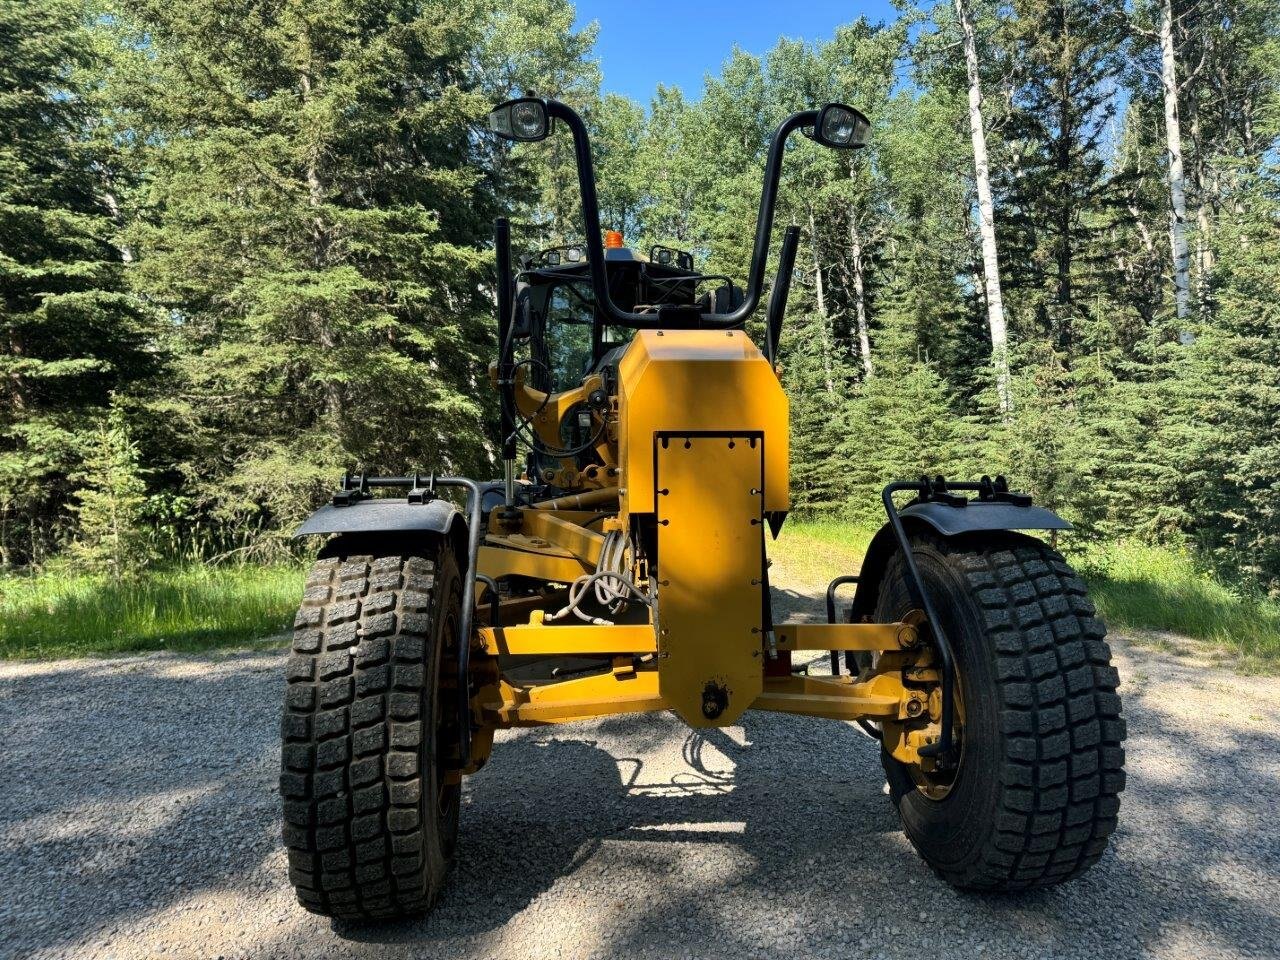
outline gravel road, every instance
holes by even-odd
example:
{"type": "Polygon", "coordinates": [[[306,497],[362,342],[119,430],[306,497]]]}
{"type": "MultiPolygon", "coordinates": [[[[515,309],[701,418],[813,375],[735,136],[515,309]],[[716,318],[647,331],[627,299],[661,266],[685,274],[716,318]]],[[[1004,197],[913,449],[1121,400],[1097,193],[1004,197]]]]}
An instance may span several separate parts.
{"type": "MultiPolygon", "coordinates": [[[[874,745],[852,725],[761,714],[727,729],[696,736],[672,717],[626,718],[501,734],[491,765],[466,787],[460,863],[435,914],[426,921],[388,926],[336,926],[297,907],[287,883],[277,821],[277,729],[283,657],[273,652],[0,665],[0,957],[174,957],[673,958],[831,957],[1222,958],[1280,956],[1280,680],[1251,677],[1116,641],[1129,727],[1129,783],[1112,849],[1085,878],[1048,892],[1008,897],[961,895],[936,880],[904,840],[886,795],[874,745]]],[[[817,598],[782,590],[778,599],[803,616],[821,616],[817,598]]]]}

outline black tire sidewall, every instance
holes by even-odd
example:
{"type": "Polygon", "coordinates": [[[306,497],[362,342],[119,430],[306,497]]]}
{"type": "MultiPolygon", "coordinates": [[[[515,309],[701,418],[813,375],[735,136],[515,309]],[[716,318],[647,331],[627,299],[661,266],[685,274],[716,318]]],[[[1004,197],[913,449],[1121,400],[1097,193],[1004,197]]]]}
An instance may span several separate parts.
{"type": "MultiPolygon", "coordinates": [[[[999,814],[1004,747],[999,720],[1000,692],[995,661],[964,573],[956,568],[947,552],[931,541],[917,539],[914,552],[915,560],[956,657],[958,690],[964,706],[963,752],[954,783],[944,798],[934,801],[919,790],[906,766],[881,749],[881,757],[892,795],[907,835],[930,863],[949,873],[962,873],[982,857],[996,828],[999,814]]],[[[895,622],[915,607],[908,592],[904,562],[899,554],[891,562],[882,583],[876,614],[877,622],[895,622]]]]}
{"type": "Polygon", "coordinates": [[[457,734],[457,726],[445,712],[458,710],[455,697],[440,697],[446,664],[456,664],[456,660],[445,656],[451,650],[456,658],[458,645],[457,629],[461,614],[461,577],[456,558],[448,545],[444,544],[435,559],[436,581],[432,620],[434,640],[428,653],[427,678],[422,694],[422,716],[431,718],[435,729],[428,735],[424,730],[423,747],[424,795],[422,799],[422,823],[433,827],[424,831],[427,856],[431,859],[432,875],[441,875],[450,867],[456,849],[460,816],[461,784],[448,785],[441,793],[439,764],[434,753],[445,748],[442,738],[445,730],[457,734]],[[437,808],[438,797],[444,805],[443,812],[437,808]]]}

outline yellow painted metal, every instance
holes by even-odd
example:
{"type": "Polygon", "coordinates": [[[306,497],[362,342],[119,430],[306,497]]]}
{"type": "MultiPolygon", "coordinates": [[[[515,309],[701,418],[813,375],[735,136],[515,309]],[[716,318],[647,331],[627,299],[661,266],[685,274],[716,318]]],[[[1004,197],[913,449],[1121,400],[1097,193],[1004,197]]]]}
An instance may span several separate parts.
{"type": "MultiPolygon", "coordinates": [[[[562,447],[561,426],[563,419],[574,407],[584,402],[592,392],[603,388],[603,380],[598,374],[587,377],[579,387],[558,393],[546,394],[527,385],[524,367],[517,369],[515,396],[517,407],[522,416],[528,418],[543,443],[552,448],[562,447]]],[[[616,463],[616,444],[607,429],[599,431],[600,412],[593,412],[593,432],[601,432],[600,441],[594,448],[608,467],[616,463]]],[[[576,461],[572,458],[561,459],[562,469],[572,476],[578,476],[576,461]]]]}
{"type": "Polygon", "coordinates": [[[483,722],[507,726],[524,726],[566,722],[586,718],[668,709],[669,705],[659,692],[658,675],[653,671],[616,670],[610,673],[554,683],[526,686],[517,686],[502,680],[481,690],[475,699],[483,722]]]}
{"type": "MultiPolygon", "coordinates": [[[[563,497],[524,509],[520,526],[493,525],[480,554],[480,572],[495,577],[518,575],[565,584],[595,568],[607,529],[629,530],[632,514],[656,513],[659,546],[650,571],[657,597],[656,624],[635,626],[541,625],[542,609],[531,610],[529,625],[478,628],[477,660],[488,666],[472,704],[481,727],[467,773],[483,764],[495,727],[538,725],[620,714],[673,709],[692,726],[727,726],[749,708],[843,720],[874,719],[886,727],[886,747],[897,757],[919,765],[918,748],[936,734],[937,669],[910,622],[882,624],[784,624],[774,627],[778,650],[880,651],[876,673],[868,678],[763,677],[763,516],[789,507],[787,402],[772,368],[742,331],[639,331],[620,364],[617,406],[593,414],[603,436],[597,450],[602,462],[584,469],[564,460],[554,482],[568,491],[563,497]],[[606,674],[519,686],[499,677],[497,656],[505,654],[613,656],[614,669],[606,674]],[[638,668],[634,656],[657,652],[656,669],[638,668]]],[[[560,420],[602,382],[593,376],[582,387],[549,397],[529,387],[518,371],[517,405],[546,443],[558,444],[560,420]]]]}
{"type": "Polygon", "coordinates": [[[652,446],[658,492],[657,620],[659,627],[661,693],[683,719],[694,727],[723,726],[734,722],[760,693],[762,678],[762,497],[763,445],[760,439],[661,435],[652,446]]]}
{"type": "Polygon", "coordinates": [[[569,550],[550,542],[544,538],[525,533],[521,527],[513,531],[491,531],[486,535],[484,543],[493,546],[549,556],[572,558],[573,554],[569,550]]]}
{"type": "Polygon", "coordinates": [[[471,775],[479,771],[487,762],[491,754],[494,736],[496,728],[493,724],[483,724],[474,731],[471,741],[471,756],[463,769],[449,769],[444,774],[444,783],[449,784],[460,783],[465,775],[471,775]]]}
{"type": "Polygon", "coordinates": [[[795,676],[765,679],[762,691],[751,705],[755,709],[806,715],[840,720],[873,719],[897,715],[901,696],[886,692],[883,685],[854,682],[852,678],[820,678],[795,676]]]}
{"type": "Polygon", "coordinates": [[[562,626],[518,626],[493,629],[486,627],[477,630],[477,636],[488,654],[537,655],[644,654],[656,652],[657,646],[654,626],[650,624],[637,625],[603,626],[575,623],[562,626]]]}
{"type": "Polygon", "coordinates": [[[554,513],[535,510],[524,510],[523,515],[523,530],[529,536],[544,539],[551,544],[567,551],[575,557],[594,568],[599,558],[605,539],[603,535],[579,525],[559,518],[554,513]]]}
{"type": "Polygon", "coordinates": [[[918,789],[932,799],[939,800],[946,796],[964,759],[963,729],[965,724],[964,678],[959,676],[956,690],[955,721],[961,750],[958,765],[940,768],[934,757],[921,757],[920,747],[937,742],[940,737],[941,694],[939,674],[933,649],[927,647],[909,654],[885,654],[881,659],[884,672],[871,679],[886,689],[902,675],[911,685],[904,693],[900,710],[881,724],[883,745],[894,758],[906,765],[918,789]]]}
{"type": "MultiPolygon", "coordinates": [[[[658,672],[619,666],[609,673],[572,680],[524,686],[503,680],[484,686],[473,700],[481,725],[504,727],[556,723],[626,713],[654,712],[676,707],[665,695],[658,672]]],[[[750,708],[839,720],[871,719],[891,722],[911,694],[892,675],[884,674],[863,683],[848,677],[837,678],[791,677],[766,679],[750,708]]],[[[557,628],[532,628],[552,632],[557,628]]]]}
{"type": "Polygon", "coordinates": [[[611,503],[618,495],[617,487],[606,487],[578,494],[568,495],[554,499],[533,504],[533,509],[561,512],[568,510],[578,510],[596,506],[602,506],[611,503]]]}
{"type": "Polygon", "coordinates": [[[886,651],[914,645],[918,636],[915,627],[905,623],[873,624],[844,624],[786,623],[775,626],[776,646],[780,650],[886,651]]]}
{"type": "Polygon", "coordinates": [[[519,575],[559,583],[570,583],[594,567],[589,568],[576,558],[559,553],[532,552],[518,549],[507,549],[486,544],[479,547],[478,572],[493,578],[511,575],[519,575]]]}
{"type": "Polygon", "coordinates": [[[624,473],[620,505],[623,515],[652,512],[656,510],[653,449],[654,435],[660,431],[702,431],[720,433],[759,431],[764,435],[764,511],[788,510],[788,404],[775,373],[748,336],[743,331],[667,331],[639,330],[619,363],[619,461],[624,473]]]}

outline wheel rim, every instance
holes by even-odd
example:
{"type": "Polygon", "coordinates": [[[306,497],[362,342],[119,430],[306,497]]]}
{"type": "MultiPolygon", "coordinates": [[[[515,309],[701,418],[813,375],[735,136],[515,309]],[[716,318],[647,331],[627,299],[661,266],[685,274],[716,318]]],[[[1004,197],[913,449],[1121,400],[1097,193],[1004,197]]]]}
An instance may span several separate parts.
{"type": "Polygon", "coordinates": [[[944,769],[926,770],[919,764],[911,764],[908,769],[918,791],[932,801],[942,801],[948,796],[958,781],[964,765],[965,753],[965,717],[962,679],[957,668],[954,687],[954,718],[953,737],[960,747],[955,764],[944,769]]]}

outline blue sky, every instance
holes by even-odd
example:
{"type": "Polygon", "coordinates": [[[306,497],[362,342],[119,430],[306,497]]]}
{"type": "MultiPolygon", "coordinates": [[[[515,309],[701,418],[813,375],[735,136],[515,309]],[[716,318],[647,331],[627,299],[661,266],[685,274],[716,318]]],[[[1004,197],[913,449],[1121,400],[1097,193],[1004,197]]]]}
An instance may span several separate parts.
{"type": "Polygon", "coordinates": [[[837,26],[863,15],[873,21],[892,21],[896,15],[889,0],[724,0],[669,2],[646,0],[577,0],[579,26],[595,20],[600,24],[596,52],[602,70],[604,91],[623,94],[647,105],[658,82],[679,86],[692,100],[700,97],[704,75],[717,72],[735,44],[755,55],[768,51],[781,35],[810,41],[831,38],[837,26]]]}

